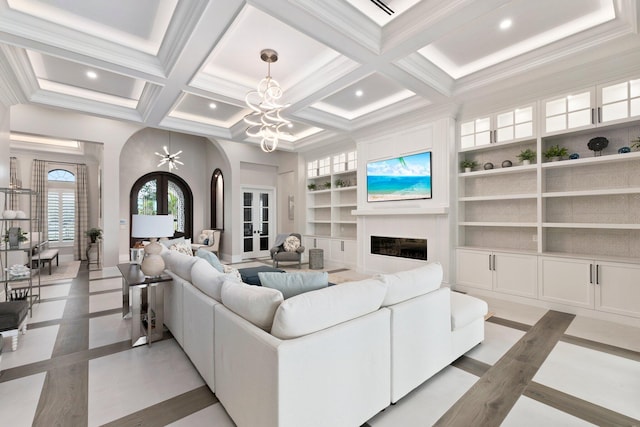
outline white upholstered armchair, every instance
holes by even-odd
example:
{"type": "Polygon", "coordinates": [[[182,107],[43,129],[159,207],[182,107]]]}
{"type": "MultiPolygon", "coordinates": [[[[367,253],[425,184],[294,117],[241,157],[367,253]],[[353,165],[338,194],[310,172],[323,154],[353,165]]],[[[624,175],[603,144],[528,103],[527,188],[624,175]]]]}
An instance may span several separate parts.
{"type": "Polygon", "coordinates": [[[196,239],[194,243],[192,243],[191,248],[194,253],[199,249],[203,249],[215,253],[219,258],[219,247],[221,235],[221,230],[203,230],[200,234],[196,239]]]}

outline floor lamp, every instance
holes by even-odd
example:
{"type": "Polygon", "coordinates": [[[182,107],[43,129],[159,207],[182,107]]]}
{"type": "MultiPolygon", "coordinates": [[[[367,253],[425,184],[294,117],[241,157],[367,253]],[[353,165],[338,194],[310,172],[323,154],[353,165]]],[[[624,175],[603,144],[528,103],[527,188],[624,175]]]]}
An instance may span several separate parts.
{"type": "Polygon", "coordinates": [[[161,275],[165,267],[164,261],[160,254],[162,250],[162,246],[157,240],[157,238],[174,236],[174,223],[172,215],[132,215],[132,238],[151,239],[151,243],[147,244],[144,248],[145,255],[140,266],[143,273],[147,276],[155,277],[161,275]]]}

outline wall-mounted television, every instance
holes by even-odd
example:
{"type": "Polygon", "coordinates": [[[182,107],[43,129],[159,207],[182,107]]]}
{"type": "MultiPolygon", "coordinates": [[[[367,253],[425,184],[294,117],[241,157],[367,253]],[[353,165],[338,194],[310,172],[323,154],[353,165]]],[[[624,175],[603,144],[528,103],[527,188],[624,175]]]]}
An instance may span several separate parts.
{"type": "Polygon", "coordinates": [[[404,200],[425,199],[432,198],[431,160],[432,154],[431,151],[402,156],[384,160],[372,161],[367,163],[367,202],[404,200]]]}

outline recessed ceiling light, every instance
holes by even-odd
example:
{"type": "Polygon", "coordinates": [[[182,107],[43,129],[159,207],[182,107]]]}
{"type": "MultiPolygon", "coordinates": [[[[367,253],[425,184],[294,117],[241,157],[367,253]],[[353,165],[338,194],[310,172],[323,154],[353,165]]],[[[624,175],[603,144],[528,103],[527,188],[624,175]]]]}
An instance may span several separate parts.
{"type": "Polygon", "coordinates": [[[209,108],[212,109],[216,109],[217,107],[218,106],[214,103],[212,101],[209,105],[209,108]]]}
{"type": "Polygon", "coordinates": [[[87,71],[86,74],[87,77],[91,79],[96,79],[97,77],[97,73],[94,71],[87,71]]]}
{"type": "Polygon", "coordinates": [[[511,27],[512,25],[512,20],[508,18],[503,20],[502,20],[499,25],[499,27],[501,30],[505,30],[511,27]]]}
{"type": "Polygon", "coordinates": [[[361,90],[356,90],[355,94],[358,98],[359,97],[363,96],[363,91],[361,90]]]}
{"type": "Polygon", "coordinates": [[[289,128],[293,128],[293,124],[291,123],[290,123],[286,126],[289,128]]]}

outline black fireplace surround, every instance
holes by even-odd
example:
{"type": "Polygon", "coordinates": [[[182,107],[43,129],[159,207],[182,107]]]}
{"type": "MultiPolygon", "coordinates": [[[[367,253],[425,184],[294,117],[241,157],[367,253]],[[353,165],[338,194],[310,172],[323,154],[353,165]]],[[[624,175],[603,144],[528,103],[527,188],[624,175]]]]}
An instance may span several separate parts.
{"type": "Polygon", "coordinates": [[[371,254],[399,257],[422,260],[427,260],[427,239],[390,237],[376,236],[371,236],[371,254]]]}

